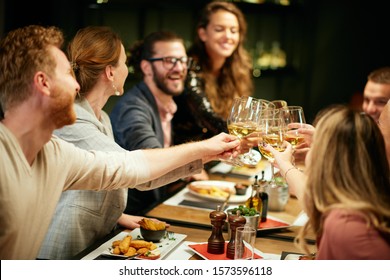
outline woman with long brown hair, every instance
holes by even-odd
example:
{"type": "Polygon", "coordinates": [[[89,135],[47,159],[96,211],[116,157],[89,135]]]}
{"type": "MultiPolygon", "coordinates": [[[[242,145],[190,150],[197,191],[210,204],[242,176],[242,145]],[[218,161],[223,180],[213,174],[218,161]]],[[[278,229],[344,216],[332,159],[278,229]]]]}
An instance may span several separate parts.
{"type": "Polygon", "coordinates": [[[200,140],[223,131],[227,131],[226,120],[229,114],[234,98],[252,95],[253,85],[251,74],[252,65],[249,53],[243,48],[247,30],[247,25],[243,14],[233,3],[218,1],[208,3],[204,8],[196,28],[196,37],[193,44],[187,53],[193,60],[188,73],[186,91],[177,98],[178,109],[173,120],[175,136],[175,143],[180,143],[192,140],[200,140]]]}

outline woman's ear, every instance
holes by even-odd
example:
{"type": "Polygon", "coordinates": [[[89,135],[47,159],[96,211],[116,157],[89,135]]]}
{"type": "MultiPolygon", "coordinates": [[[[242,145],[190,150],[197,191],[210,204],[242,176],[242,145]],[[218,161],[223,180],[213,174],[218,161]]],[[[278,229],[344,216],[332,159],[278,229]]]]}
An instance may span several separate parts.
{"type": "Polygon", "coordinates": [[[198,35],[201,41],[204,42],[207,40],[207,37],[205,28],[201,27],[202,28],[198,28],[197,33],[198,31],[198,35]]]}
{"type": "Polygon", "coordinates": [[[108,65],[105,68],[105,74],[108,80],[113,81],[114,79],[114,71],[115,71],[113,67],[114,66],[108,65]]]}

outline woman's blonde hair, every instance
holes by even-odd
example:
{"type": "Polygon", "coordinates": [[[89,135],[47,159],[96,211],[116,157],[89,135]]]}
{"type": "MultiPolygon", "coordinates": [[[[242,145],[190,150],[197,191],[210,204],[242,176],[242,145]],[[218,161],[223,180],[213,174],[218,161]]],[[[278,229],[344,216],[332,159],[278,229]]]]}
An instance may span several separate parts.
{"type": "Polygon", "coordinates": [[[382,233],[390,234],[390,197],[389,166],[386,156],[384,139],[377,125],[371,117],[363,113],[354,111],[344,106],[334,106],[321,113],[317,124],[311,151],[311,165],[306,167],[308,176],[304,199],[305,210],[309,217],[309,221],[303,228],[297,240],[303,249],[308,252],[307,246],[303,240],[306,234],[311,231],[321,238],[325,216],[333,209],[346,209],[358,212],[364,216],[369,224],[382,233]]]}
{"type": "Polygon", "coordinates": [[[80,85],[80,97],[91,90],[96,83],[100,75],[108,65],[117,66],[120,57],[122,42],[119,36],[108,27],[100,26],[90,26],[79,30],[68,46],[68,57],[72,64],[76,79],[80,85]]]}
{"type": "Polygon", "coordinates": [[[234,14],[238,18],[240,37],[238,46],[231,56],[227,58],[222,68],[219,76],[216,80],[214,75],[211,72],[210,60],[206,51],[204,43],[197,34],[193,46],[192,45],[188,52],[191,57],[192,56],[202,69],[201,77],[204,81],[205,85],[205,92],[210,102],[213,109],[217,114],[226,119],[228,117],[234,98],[252,94],[253,84],[251,73],[252,65],[249,53],[245,50],[244,45],[247,29],[247,24],[243,14],[233,3],[218,1],[207,4],[202,12],[197,26],[197,30],[201,28],[206,28],[210,21],[210,16],[221,10],[234,14]]]}

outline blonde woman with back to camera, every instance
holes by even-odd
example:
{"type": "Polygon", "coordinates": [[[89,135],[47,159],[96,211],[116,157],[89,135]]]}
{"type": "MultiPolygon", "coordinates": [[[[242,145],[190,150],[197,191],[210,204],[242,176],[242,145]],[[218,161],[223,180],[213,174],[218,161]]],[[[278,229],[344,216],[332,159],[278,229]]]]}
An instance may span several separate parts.
{"type": "Polygon", "coordinates": [[[282,153],[268,147],[273,153],[277,164],[290,186],[294,188],[308,216],[309,220],[300,233],[297,240],[301,247],[309,253],[304,240],[305,236],[308,232],[314,232],[317,237],[317,248],[316,259],[390,259],[390,197],[389,166],[386,156],[384,139],[375,121],[369,116],[363,113],[357,112],[343,106],[336,106],[327,109],[319,115],[314,135],[313,142],[306,158],[306,169],[304,174],[291,164],[292,152],[291,144],[286,143],[287,149],[282,153]]]}

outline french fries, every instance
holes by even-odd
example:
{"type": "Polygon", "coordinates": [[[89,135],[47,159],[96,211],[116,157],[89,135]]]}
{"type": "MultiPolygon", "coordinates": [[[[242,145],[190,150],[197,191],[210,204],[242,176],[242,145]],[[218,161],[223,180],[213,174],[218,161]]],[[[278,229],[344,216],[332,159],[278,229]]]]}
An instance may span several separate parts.
{"type": "Polygon", "coordinates": [[[131,236],[129,235],[120,240],[113,241],[112,246],[112,254],[122,255],[130,257],[140,253],[140,257],[147,258],[154,258],[152,259],[158,258],[160,253],[157,249],[157,245],[152,242],[148,242],[143,240],[133,240],[131,236]]]}
{"type": "Polygon", "coordinates": [[[167,225],[163,222],[151,220],[152,219],[143,218],[142,220],[138,222],[142,228],[149,230],[155,231],[160,230],[165,230],[166,226],[167,225]]]}
{"type": "Polygon", "coordinates": [[[226,188],[219,188],[214,186],[200,185],[196,186],[194,185],[190,185],[189,188],[194,191],[200,194],[212,196],[214,197],[227,198],[232,191],[230,189],[226,188]]]}

